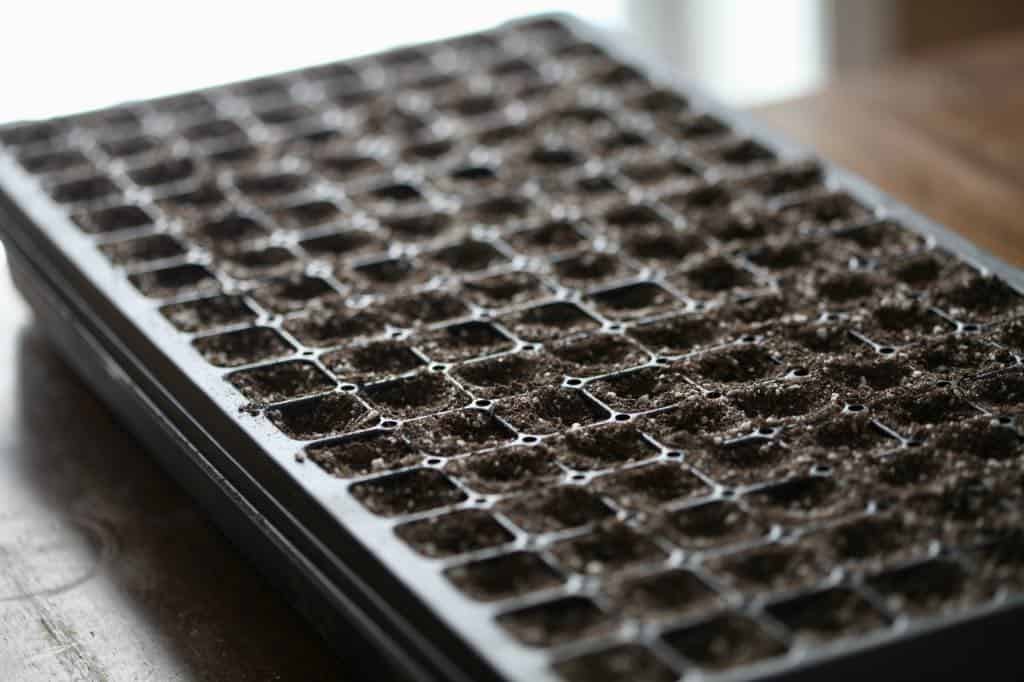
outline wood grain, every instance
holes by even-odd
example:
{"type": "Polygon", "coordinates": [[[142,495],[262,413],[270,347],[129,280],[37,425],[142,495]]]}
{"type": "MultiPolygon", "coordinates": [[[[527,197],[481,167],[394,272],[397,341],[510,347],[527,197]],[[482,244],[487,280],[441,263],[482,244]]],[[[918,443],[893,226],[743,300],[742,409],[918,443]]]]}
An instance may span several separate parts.
{"type": "Polygon", "coordinates": [[[982,247],[1015,264],[1024,264],[1024,88],[1019,87],[1024,68],[1024,33],[1014,33],[949,52],[936,53],[878,74],[847,80],[811,96],[759,109],[754,114],[771,126],[868,179],[912,207],[968,237],[982,247]]]}

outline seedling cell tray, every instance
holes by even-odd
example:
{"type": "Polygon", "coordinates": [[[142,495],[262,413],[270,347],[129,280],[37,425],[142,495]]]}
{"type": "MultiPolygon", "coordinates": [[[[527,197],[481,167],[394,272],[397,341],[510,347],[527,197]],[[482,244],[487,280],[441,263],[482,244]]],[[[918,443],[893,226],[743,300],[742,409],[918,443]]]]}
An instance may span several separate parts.
{"type": "Polygon", "coordinates": [[[1015,680],[1024,575],[1023,300],[1021,274],[836,168],[678,86],[570,19],[542,16],[485,32],[112,109],[0,128],[0,221],[15,280],[64,356],[334,645],[351,648],[354,634],[375,647],[380,676],[420,680],[559,680],[942,679],[970,674],[1015,680]]]}

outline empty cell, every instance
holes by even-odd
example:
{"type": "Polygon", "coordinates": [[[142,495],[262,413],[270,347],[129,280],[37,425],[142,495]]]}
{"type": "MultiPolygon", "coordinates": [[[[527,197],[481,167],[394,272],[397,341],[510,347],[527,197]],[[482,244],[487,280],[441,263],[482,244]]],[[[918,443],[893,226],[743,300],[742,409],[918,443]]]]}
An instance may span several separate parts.
{"type": "Polygon", "coordinates": [[[461,385],[476,396],[484,398],[496,398],[520,394],[545,386],[559,386],[564,376],[563,366],[553,357],[543,352],[521,352],[500,355],[460,365],[453,370],[452,375],[461,385]]]}
{"type": "Polygon", "coordinates": [[[762,421],[811,415],[829,406],[832,400],[831,388],[827,383],[818,381],[776,380],[757,384],[743,388],[731,390],[727,395],[730,401],[748,417],[762,421]]]}
{"type": "Polygon", "coordinates": [[[253,217],[237,214],[230,214],[219,219],[196,226],[193,230],[196,237],[204,241],[211,242],[218,248],[230,249],[239,247],[239,243],[267,236],[270,230],[253,217]]]}
{"type": "Polygon", "coordinates": [[[584,377],[622,370],[645,363],[648,359],[648,354],[627,339],[617,335],[596,334],[589,336],[556,342],[547,347],[548,352],[560,362],[566,374],[576,377],[584,377]]]}
{"type": "Polygon", "coordinates": [[[807,279],[808,290],[811,295],[831,303],[842,306],[866,299],[875,297],[891,288],[892,284],[883,273],[872,271],[830,271],[821,269],[809,272],[807,279]]]}
{"type": "Polygon", "coordinates": [[[437,508],[458,504],[466,499],[466,495],[445,476],[436,470],[420,468],[393,474],[356,483],[350,489],[352,495],[368,509],[376,514],[384,516],[396,516],[421,512],[437,508]]]}
{"type": "Polygon", "coordinates": [[[308,125],[315,122],[308,120],[320,115],[316,110],[306,106],[290,104],[259,110],[256,115],[264,124],[272,126],[286,126],[301,123],[308,125]]]}
{"type": "Polygon", "coordinates": [[[815,189],[823,186],[825,179],[825,175],[822,168],[815,162],[798,162],[755,175],[741,183],[746,187],[764,197],[777,197],[783,195],[815,189]]]}
{"type": "Polygon", "coordinates": [[[549,551],[561,567],[575,573],[589,575],[607,575],[639,564],[663,561],[668,556],[658,545],[649,538],[624,524],[615,522],[601,525],[588,534],[554,544],[549,551]]]}
{"type": "Polygon", "coordinates": [[[655,463],[648,465],[630,468],[597,478],[594,482],[593,488],[612,499],[620,507],[641,511],[649,510],[674,501],[701,496],[710,493],[709,486],[687,469],[675,463],[655,463]]]}
{"type": "Polygon", "coordinates": [[[520,251],[532,254],[545,255],[555,252],[570,250],[584,244],[587,238],[582,234],[573,221],[567,220],[557,220],[545,223],[539,226],[517,232],[507,238],[510,244],[520,251]]]}
{"type": "Polygon", "coordinates": [[[843,193],[831,193],[804,200],[785,208],[782,212],[782,218],[788,222],[807,227],[829,227],[834,228],[869,221],[873,216],[871,210],[847,194],[843,193]]]}
{"type": "Polygon", "coordinates": [[[873,258],[890,258],[903,257],[927,248],[927,242],[925,238],[913,231],[891,221],[885,221],[859,225],[839,230],[834,233],[834,238],[841,242],[855,247],[864,254],[873,258]]]}
{"type": "Polygon", "coordinates": [[[562,463],[576,470],[602,469],[649,458],[657,454],[657,449],[640,434],[634,427],[615,424],[609,424],[593,428],[573,430],[547,442],[562,463]]]}
{"type": "Polygon", "coordinates": [[[962,466],[968,463],[963,461],[965,457],[971,457],[981,462],[1014,462],[1024,453],[1024,441],[1015,425],[1011,423],[1004,424],[990,415],[980,415],[970,418],[954,420],[926,431],[927,443],[941,450],[946,450],[959,456],[962,466]]]}
{"type": "Polygon", "coordinates": [[[774,543],[708,559],[702,562],[702,567],[717,579],[739,590],[753,594],[768,592],[797,590],[816,584],[828,575],[827,567],[822,564],[812,548],[793,544],[774,543]]]}
{"type": "Polygon", "coordinates": [[[40,121],[6,126],[0,132],[0,140],[4,145],[12,147],[20,147],[40,144],[52,143],[66,132],[65,126],[55,121],[40,121]]]}
{"type": "Polygon", "coordinates": [[[444,327],[433,331],[420,333],[412,342],[433,361],[442,362],[451,362],[493,354],[513,348],[513,342],[493,325],[485,322],[473,321],[444,327]]]}
{"type": "Polygon", "coordinates": [[[303,361],[291,361],[238,371],[226,376],[227,380],[249,400],[258,404],[267,404],[310,395],[333,389],[336,385],[325,373],[312,363],[303,361]]]}
{"type": "Polygon", "coordinates": [[[719,483],[728,484],[752,484],[766,479],[783,477],[791,473],[794,467],[802,462],[792,450],[776,439],[756,436],[725,440],[694,438],[690,449],[684,448],[688,456],[688,462],[696,469],[719,483]]]}
{"type": "Polygon", "coordinates": [[[74,221],[83,231],[91,233],[105,233],[131,229],[137,229],[151,225],[154,221],[149,212],[137,205],[125,204],[86,213],[75,214],[74,221]]]}
{"type": "Polygon", "coordinates": [[[566,597],[508,612],[498,616],[497,621],[514,637],[529,646],[542,647],[557,645],[584,638],[607,633],[614,628],[614,621],[591,601],[582,597],[566,597]]]}
{"type": "MultiPolygon", "coordinates": [[[[914,385],[909,382],[904,386],[879,400],[875,406],[878,419],[886,425],[897,430],[909,430],[916,426],[940,424],[952,420],[978,415],[978,410],[960,396],[950,386],[932,385],[926,382],[914,385]]],[[[970,397],[972,392],[968,389],[967,393],[970,397]]]]}
{"type": "Polygon", "coordinates": [[[601,651],[586,654],[562,661],[553,666],[558,675],[569,682],[672,682],[678,678],[678,674],[653,654],[650,650],[635,644],[617,645],[601,651]]]}
{"type": "Polygon", "coordinates": [[[499,415],[520,431],[533,434],[548,434],[605,420],[611,416],[609,412],[577,390],[550,387],[540,389],[534,392],[501,401],[496,409],[499,415]]]}
{"type": "Polygon", "coordinates": [[[685,380],[677,368],[660,366],[642,368],[609,376],[595,381],[587,385],[587,390],[596,398],[613,409],[624,412],[640,412],[670,406],[695,393],[697,389],[685,380]]]}
{"type": "Polygon", "coordinates": [[[186,251],[179,241],[167,235],[160,234],[104,244],[99,247],[101,252],[115,265],[135,265],[152,261],[173,258],[184,255],[186,251]]]}
{"type": "Polygon", "coordinates": [[[499,505],[498,509],[523,530],[532,533],[542,533],[573,528],[597,522],[614,515],[614,511],[598,496],[588,490],[575,486],[555,486],[518,497],[508,498],[499,505]]]}
{"type": "Polygon", "coordinates": [[[273,213],[281,225],[288,228],[300,230],[308,229],[327,225],[337,221],[342,218],[342,211],[334,202],[326,200],[303,201],[279,209],[273,213]]]}
{"type": "Polygon", "coordinates": [[[167,298],[186,293],[210,293],[218,290],[220,285],[216,278],[204,267],[193,264],[186,264],[161,269],[138,273],[131,275],[130,279],[132,283],[143,295],[153,298],[167,298]]]}
{"type": "Polygon", "coordinates": [[[398,182],[386,182],[377,185],[367,193],[366,198],[373,202],[398,203],[403,203],[421,200],[424,198],[422,192],[416,187],[410,184],[398,182]]]}
{"type": "Polygon", "coordinates": [[[448,320],[467,316],[471,311],[463,302],[449,291],[441,290],[430,290],[383,300],[373,308],[388,319],[389,323],[396,327],[409,328],[435,324],[448,320]]]}
{"type": "Polygon", "coordinates": [[[252,295],[262,306],[274,312],[283,313],[301,310],[308,307],[338,299],[340,294],[324,280],[319,278],[299,275],[275,280],[254,291],[252,295]]]}
{"type": "Polygon", "coordinates": [[[610,227],[619,229],[625,232],[631,232],[640,229],[660,228],[665,229],[671,226],[670,222],[651,206],[644,204],[626,204],[621,206],[614,207],[604,214],[604,222],[610,227]]]}
{"type": "Polygon", "coordinates": [[[310,185],[311,179],[304,175],[296,173],[278,172],[265,172],[263,173],[251,173],[239,176],[234,179],[234,183],[238,190],[249,197],[258,200],[274,199],[298,192],[310,185]]]}
{"type": "Polygon", "coordinates": [[[144,187],[151,187],[182,182],[192,177],[197,171],[196,165],[190,158],[184,157],[171,158],[128,171],[128,175],[135,183],[144,187]]]}
{"type": "Polygon", "coordinates": [[[719,146],[705,153],[709,160],[722,163],[730,166],[740,168],[748,166],[762,165],[776,160],[776,155],[773,151],[757,141],[749,139],[743,139],[719,146]]]}
{"type": "Polygon", "coordinates": [[[92,202],[113,197],[121,192],[120,188],[111,180],[105,176],[96,175],[80,179],[71,180],[56,184],[49,188],[49,192],[52,198],[59,203],[66,204],[92,202]]]}
{"type": "Polygon", "coordinates": [[[387,416],[400,418],[409,418],[461,407],[469,402],[469,397],[450,380],[442,374],[430,372],[420,372],[409,376],[368,385],[363,388],[363,393],[369,402],[387,416]]]}
{"type": "Polygon", "coordinates": [[[456,183],[463,184],[477,184],[482,183],[491,184],[497,181],[498,174],[494,167],[487,165],[465,165],[454,170],[449,174],[449,178],[456,183]]]}
{"type": "Polygon", "coordinates": [[[331,440],[319,442],[309,446],[305,450],[306,456],[330,474],[344,478],[351,478],[416,464],[422,457],[420,453],[392,431],[386,430],[372,430],[331,440]]]}
{"type": "Polygon", "coordinates": [[[194,143],[223,145],[224,146],[245,144],[248,140],[248,136],[239,124],[234,121],[226,119],[212,119],[193,124],[183,129],[181,133],[184,138],[194,143]]]}
{"type": "Polygon", "coordinates": [[[178,330],[191,333],[210,330],[220,327],[253,322],[257,318],[254,312],[239,296],[219,296],[170,304],[160,309],[163,314],[178,330]]]}
{"type": "Polygon", "coordinates": [[[736,193],[727,185],[723,184],[702,184],[685,188],[664,197],[660,200],[675,211],[692,219],[697,218],[706,213],[727,210],[737,199],[736,193]]]}
{"type": "MultiPolygon", "coordinates": [[[[250,145],[246,145],[206,152],[205,158],[213,164],[231,165],[243,165],[254,162],[260,158],[261,153],[259,148],[250,145]]],[[[214,170],[219,170],[216,165],[214,165],[214,170]]]]}
{"type": "Polygon", "coordinates": [[[161,206],[171,212],[192,216],[196,214],[214,210],[226,202],[227,198],[221,189],[215,184],[211,182],[205,182],[188,188],[170,192],[160,199],[161,206]]]}
{"type": "MultiPolygon", "coordinates": [[[[463,510],[402,524],[396,527],[395,532],[400,538],[421,555],[432,558],[449,557],[504,545],[512,541],[515,537],[489,513],[478,510],[463,510]]],[[[517,576],[522,574],[516,571],[517,576]]]]}
{"type": "Polygon", "coordinates": [[[670,631],[663,635],[665,642],[687,659],[700,667],[715,671],[725,670],[758,662],[765,659],[782,655],[787,651],[787,646],[750,617],[734,613],[724,613],[699,623],[670,631]]]}
{"type": "Polygon", "coordinates": [[[788,324],[779,329],[780,336],[800,351],[827,356],[831,354],[843,354],[862,347],[862,342],[851,335],[848,327],[843,324],[838,324],[822,321],[788,324]]]}
{"type": "Polygon", "coordinates": [[[688,266],[672,279],[685,294],[698,298],[726,294],[749,288],[755,284],[755,276],[748,270],[744,269],[728,258],[721,256],[710,256],[688,266]]]}
{"type": "Polygon", "coordinates": [[[671,447],[686,447],[692,443],[695,435],[717,435],[736,428],[744,419],[744,415],[721,396],[713,397],[703,394],[694,394],[685,398],[670,409],[645,416],[639,423],[639,428],[662,444],[671,447]]]}
{"type": "Polygon", "coordinates": [[[267,411],[266,415],[285,435],[297,440],[312,440],[350,432],[366,426],[373,416],[366,407],[350,395],[339,393],[330,393],[325,395],[284,404],[267,411]]]}
{"type": "MultiPolygon", "coordinates": [[[[315,308],[307,315],[287,318],[282,326],[304,345],[315,347],[327,347],[343,343],[357,341],[381,335],[386,329],[386,320],[371,310],[361,309],[333,309],[329,308],[315,308]]],[[[297,302],[295,307],[302,308],[301,302],[297,302]]]]}
{"type": "Polygon", "coordinates": [[[753,540],[763,536],[767,529],[756,522],[751,515],[735,503],[721,500],[706,502],[669,512],[662,516],[658,525],[669,538],[685,549],[702,549],[725,546],[753,540]]]}
{"type": "Polygon", "coordinates": [[[1017,413],[1024,402],[1024,372],[1016,368],[983,374],[966,382],[964,387],[966,396],[973,401],[997,412],[1007,414],[1017,413]]]}
{"type": "Polygon", "coordinates": [[[951,276],[943,279],[934,297],[934,304],[954,318],[963,321],[983,322],[996,320],[1018,315],[1024,310],[1024,296],[1004,280],[993,274],[983,274],[971,268],[963,266],[951,276]]]}
{"type": "Polygon", "coordinates": [[[531,273],[517,271],[488,276],[483,278],[463,281],[462,288],[465,298],[473,303],[484,308],[499,309],[545,297],[549,292],[540,279],[531,273]]]}
{"type": "Polygon", "coordinates": [[[907,353],[909,365],[915,369],[933,374],[938,378],[955,379],[964,376],[996,369],[1014,363],[1013,358],[1005,350],[995,347],[991,343],[972,336],[954,334],[928,341],[909,349],[907,353]]]}
{"type": "Polygon", "coordinates": [[[1024,588],[1024,533],[1018,528],[1005,528],[994,532],[990,538],[972,553],[972,557],[976,563],[980,575],[989,585],[996,585],[1008,590],[1019,592],[1024,588]]]}
{"type": "Polygon", "coordinates": [[[467,217],[488,224],[499,224],[527,217],[533,209],[531,201],[526,197],[513,194],[501,194],[496,196],[485,198],[470,206],[467,217]]]}
{"type": "Polygon", "coordinates": [[[825,380],[834,383],[846,395],[855,395],[865,393],[867,389],[881,391],[901,386],[912,374],[912,368],[904,362],[880,357],[874,350],[827,359],[821,364],[820,371],[825,380]]]}
{"type": "MultiPolygon", "coordinates": [[[[533,489],[554,483],[564,472],[557,466],[553,452],[545,446],[524,446],[518,445],[501,448],[452,461],[448,466],[447,470],[461,479],[471,489],[485,493],[497,493],[533,489]]],[[[458,445],[450,450],[466,451],[466,445],[458,445]]],[[[412,422],[409,427],[420,423],[412,422]]]]}
{"type": "Polygon", "coordinates": [[[751,508],[759,511],[769,518],[778,518],[784,520],[801,520],[833,516],[846,511],[854,511],[865,508],[868,500],[863,498],[853,481],[838,481],[830,477],[814,476],[796,476],[783,482],[761,488],[747,495],[746,499],[751,508]]]}
{"type": "Polygon", "coordinates": [[[823,543],[826,550],[834,561],[854,563],[854,564],[889,561],[893,561],[900,558],[910,558],[927,548],[926,536],[922,529],[896,515],[872,515],[858,518],[830,528],[815,540],[823,543]]]}
{"type": "Polygon", "coordinates": [[[441,158],[453,151],[456,145],[450,138],[438,137],[419,141],[407,146],[403,150],[403,156],[411,159],[415,161],[433,161],[441,158]]]}
{"type": "Polygon", "coordinates": [[[852,590],[844,588],[831,588],[826,590],[799,597],[769,606],[768,612],[795,633],[798,638],[819,642],[864,634],[886,626],[885,618],[864,598],[852,590]]]}
{"type": "Polygon", "coordinates": [[[582,288],[588,288],[601,283],[625,278],[636,272],[617,257],[609,253],[591,251],[565,258],[554,262],[552,267],[557,277],[564,285],[582,288]]]}
{"type": "Polygon", "coordinates": [[[433,258],[440,263],[455,271],[462,272],[470,272],[482,270],[507,261],[506,257],[492,245],[486,242],[475,240],[469,240],[449,246],[434,253],[433,258]]]}
{"type": "Polygon", "coordinates": [[[600,326],[598,322],[579,307],[572,303],[556,301],[518,311],[502,317],[499,321],[518,337],[529,342],[543,341],[558,337],[563,337],[595,329],[600,326]]]}
{"type": "Polygon", "coordinates": [[[870,313],[858,328],[864,335],[878,343],[905,343],[915,340],[921,336],[927,336],[952,330],[952,326],[932,309],[930,305],[920,299],[897,296],[887,296],[874,306],[870,313]]]}
{"type": "Polygon", "coordinates": [[[933,482],[951,469],[953,463],[951,453],[942,451],[926,444],[922,446],[895,450],[871,461],[871,471],[880,483],[898,488],[916,487],[933,482]]]}
{"type": "Polygon", "coordinates": [[[72,149],[62,149],[60,150],[49,150],[18,155],[18,163],[28,172],[34,174],[58,174],[73,171],[79,172],[92,166],[91,162],[82,152],[72,149]]]}
{"type": "Polygon", "coordinates": [[[663,355],[678,355],[688,353],[724,341],[732,331],[717,317],[694,314],[689,314],[661,319],[632,326],[627,330],[628,334],[655,353],[663,355]]]}
{"type": "Polygon", "coordinates": [[[484,146],[499,147],[504,144],[516,142],[527,135],[527,130],[525,126],[514,124],[503,124],[492,127],[484,128],[477,136],[477,141],[484,146]]]}
{"type": "MultiPolygon", "coordinates": [[[[416,242],[437,239],[446,234],[454,225],[452,217],[449,213],[430,210],[412,210],[414,211],[396,213],[382,218],[381,223],[390,230],[393,237],[401,241],[416,242]]],[[[486,268],[490,263],[502,260],[503,256],[489,253],[486,248],[476,249],[469,248],[462,251],[449,251],[441,258],[444,263],[444,256],[455,261],[465,258],[464,264],[483,263],[486,268]]],[[[464,266],[456,265],[455,267],[461,268],[464,266]]],[[[469,267],[465,269],[481,269],[469,267]]]]}
{"type": "Polygon", "coordinates": [[[668,116],[676,116],[684,112],[689,105],[686,99],[681,95],[670,90],[656,88],[632,98],[627,104],[639,110],[654,114],[668,116]]]}
{"type": "Polygon", "coordinates": [[[547,170],[552,171],[577,166],[581,161],[581,155],[571,148],[563,145],[542,144],[534,148],[528,156],[528,160],[542,171],[547,170]]]}
{"type": "Polygon", "coordinates": [[[563,581],[561,575],[536,554],[528,552],[514,552],[509,554],[451,567],[445,571],[445,576],[459,589],[469,596],[479,601],[493,601],[520,596],[531,592],[558,587],[563,581]]]}
{"type": "Polygon", "coordinates": [[[698,114],[690,116],[684,116],[675,121],[671,128],[678,138],[688,141],[703,141],[730,134],[730,128],[721,120],[708,114],[698,114]]]}
{"type": "Polygon", "coordinates": [[[272,247],[234,250],[222,250],[218,254],[222,268],[233,277],[244,280],[272,277],[286,277],[294,273],[300,268],[301,264],[288,248],[271,246],[272,247]]]}
{"type": "Polygon", "coordinates": [[[359,265],[352,270],[358,278],[365,280],[368,289],[376,293],[383,289],[395,289],[409,287],[426,282],[434,276],[431,272],[421,267],[414,261],[403,258],[394,258],[359,265]]]}
{"type": "Polygon", "coordinates": [[[642,158],[623,164],[619,170],[623,175],[639,185],[647,187],[654,187],[662,184],[677,183],[688,180],[695,180],[699,177],[693,167],[678,159],[664,159],[653,157],[642,158]]]}
{"type": "Polygon", "coordinates": [[[823,243],[809,238],[805,239],[775,240],[767,240],[746,254],[746,258],[755,265],[761,268],[778,272],[791,271],[806,267],[814,263],[829,262],[835,262],[841,265],[850,255],[842,252],[836,253],[837,248],[830,245],[830,250],[822,252],[825,247],[823,243]]]}
{"type": "Polygon", "coordinates": [[[781,375],[785,372],[785,367],[778,361],[769,348],[762,345],[743,343],[735,343],[723,347],[711,350],[689,358],[680,366],[681,371],[703,385],[719,385],[745,383],[781,375]]]}
{"type": "Polygon", "coordinates": [[[970,576],[960,564],[950,560],[934,559],[902,567],[872,576],[867,581],[867,585],[885,598],[887,606],[894,611],[922,617],[959,609],[984,599],[983,593],[969,580],[970,576]]]}
{"type": "Polygon", "coordinates": [[[359,229],[351,229],[343,231],[300,241],[299,245],[312,256],[318,258],[328,258],[333,260],[342,261],[351,257],[365,252],[384,249],[385,243],[371,231],[359,229]]]}
{"type": "Polygon", "coordinates": [[[647,316],[672,307],[678,303],[677,299],[669,292],[659,285],[649,282],[644,282],[606,290],[592,294],[587,297],[603,315],[615,319],[629,319],[647,316]]]}
{"type": "Polygon", "coordinates": [[[633,258],[642,261],[648,266],[673,267],[686,258],[704,251],[707,247],[707,243],[693,232],[684,232],[673,229],[667,230],[661,227],[634,230],[622,236],[622,246],[626,253],[633,258]]]}
{"type": "Polygon", "coordinates": [[[358,383],[406,374],[425,366],[425,361],[419,356],[403,341],[384,340],[375,342],[350,345],[325,354],[320,357],[325,366],[343,380],[358,383]]]}
{"type": "Polygon", "coordinates": [[[294,352],[294,348],[279,334],[274,330],[263,326],[246,329],[196,339],[193,344],[203,357],[212,364],[225,367],[232,367],[284,357],[294,352]]]}
{"type": "Polygon", "coordinates": [[[719,605],[720,600],[716,592],[694,573],[684,569],[673,569],[649,575],[612,582],[608,589],[617,606],[633,616],[647,620],[693,615],[709,611],[719,605]]]}
{"type": "Polygon", "coordinates": [[[359,154],[346,154],[342,153],[320,157],[317,164],[331,180],[346,180],[361,176],[369,177],[380,173],[384,168],[383,164],[375,157],[359,154]]]}
{"type": "Polygon", "coordinates": [[[503,102],[499,99],[491,94],[484,93],[482,94],[471,94],[456,99],[446,104],[444,108],[459,116],[470,118],[490,114],[496,112],[503,106],[503,102]]]}
{"type": "Polygon", "coordinates": [[[516,434],[507,426],[488,412],[475,409],[464,409],[430,416],[408,422],[401,427],[404,437],[422,451],[435,455],[452,456],[474,452],[495,447],[510,442],[516,434]]]}

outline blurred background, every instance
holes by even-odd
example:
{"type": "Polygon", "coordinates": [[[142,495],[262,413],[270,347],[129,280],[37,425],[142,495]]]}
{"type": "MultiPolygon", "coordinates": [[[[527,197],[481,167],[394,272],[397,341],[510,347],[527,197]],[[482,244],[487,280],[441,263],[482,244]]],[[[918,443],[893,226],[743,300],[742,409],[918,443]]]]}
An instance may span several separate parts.
{"type": "Polygon", "coordinates": [[[934,0],[572,0],[560,2],[495,0],[417,2],[381,0],[366,3],[293,1],[278,3],[178,0],[172,3],[98,1],[82,3],[22,2],[4,8],[5,35],[0,45],[5,90],[0,102],[0,121],[48,116],[179,91],[361,54],[400,43],[430,39],[486,27],[513,16],[546,11],[568,11],[614,32],[627,35],[635,46],[661,57],[680,73],[695,79],[728,103],[744,108],[802,94],[843,73],[885,64],[924,51],[1024,25],[1024,4],[1018,0],[976,0],[969,2],[934,0]]]}

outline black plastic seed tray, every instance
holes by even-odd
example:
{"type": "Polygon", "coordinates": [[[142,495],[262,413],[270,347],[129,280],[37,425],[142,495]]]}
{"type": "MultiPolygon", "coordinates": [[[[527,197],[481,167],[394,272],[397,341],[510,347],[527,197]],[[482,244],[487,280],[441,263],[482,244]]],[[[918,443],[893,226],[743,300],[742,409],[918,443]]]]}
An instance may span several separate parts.
{"type": "Polygon", "coordinates": [[[570,21],[541,17],[482,33],[153,101],[0,129],[3,230],[15,279],[64,354],[334,644],[350,648],[354,631],[376,646],[392,675],[419,680],[586,680],[944,678],[968,673],[1016,680],[1024,565],[1024,366],[1024,277],[851,177],[649,72],[570,21]]]}

